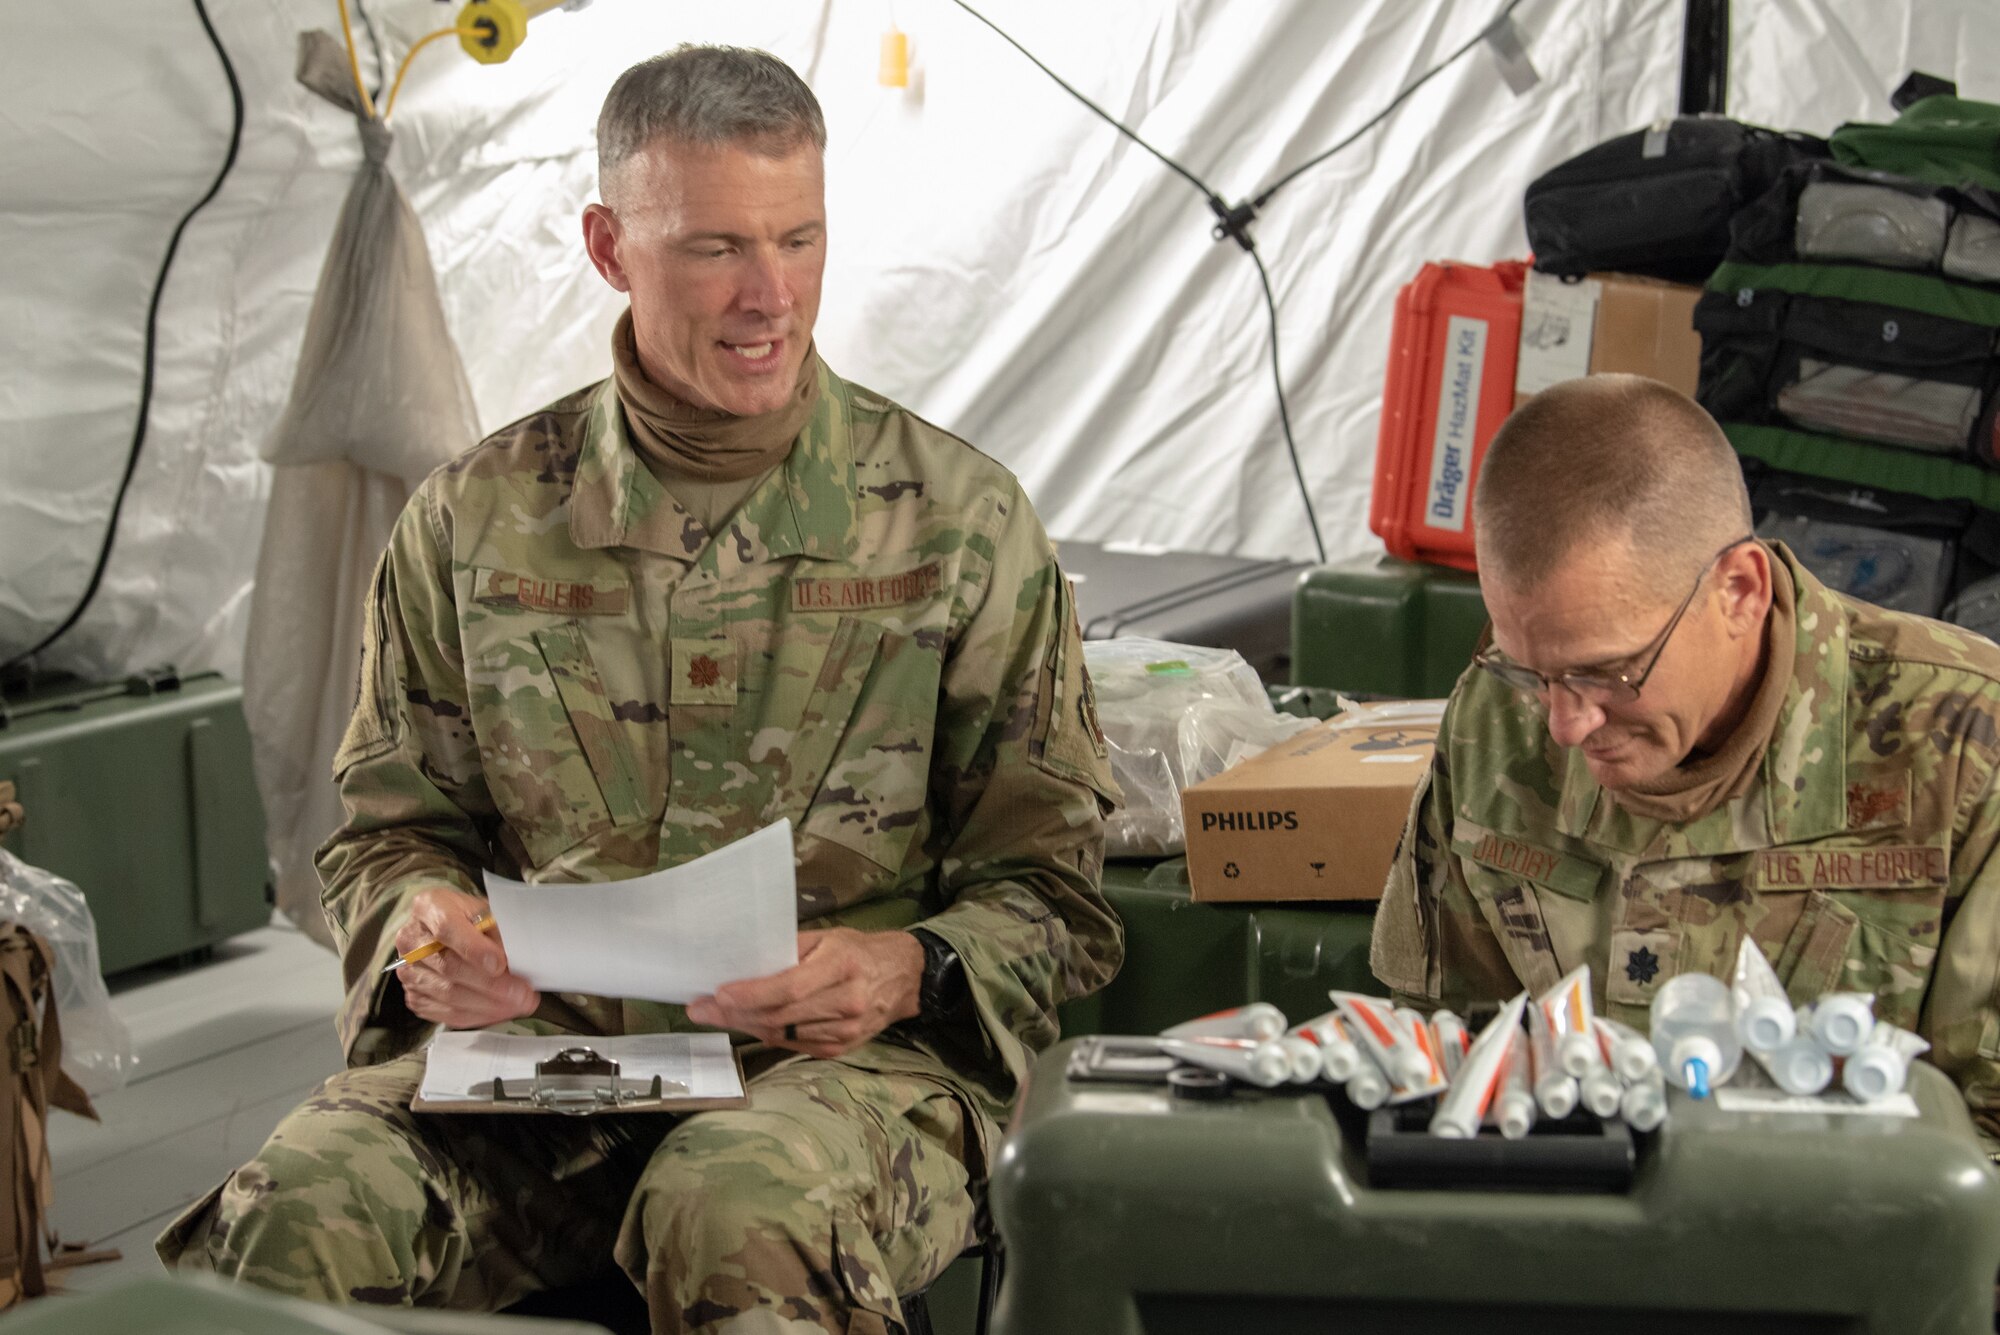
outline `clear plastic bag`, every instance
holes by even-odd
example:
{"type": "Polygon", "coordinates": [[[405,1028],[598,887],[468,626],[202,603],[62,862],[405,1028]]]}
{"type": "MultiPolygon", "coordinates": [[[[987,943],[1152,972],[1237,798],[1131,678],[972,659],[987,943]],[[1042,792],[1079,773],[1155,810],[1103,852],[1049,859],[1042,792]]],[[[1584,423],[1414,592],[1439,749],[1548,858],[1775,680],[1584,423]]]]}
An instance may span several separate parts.
{"type": "Polygon", "coordinates": [[[0,920],[16,922],[48,943],[54,958],[56,1002],[63,1040],[62,1067],[93,1099],[124,1087],[137,1061],[128,1029],[111,1008],[109,994],[101,973],[94,919],[80,889],[60,877],[25,863],[0,848],[0,920]]]}
{"type": "Polygon", "coordinates": [[[1314,720],[1276,712],[1255,672],[1237,652],[1133,637],[1085,642],[1085,656],[1097,698],[1099,719],[1109,744],[1113,772],[1126,802],[1107,823],[1106,855],[1112,857],[1172,856],[1185,850],[1180,791],[1314,725],[1314,720]]]}

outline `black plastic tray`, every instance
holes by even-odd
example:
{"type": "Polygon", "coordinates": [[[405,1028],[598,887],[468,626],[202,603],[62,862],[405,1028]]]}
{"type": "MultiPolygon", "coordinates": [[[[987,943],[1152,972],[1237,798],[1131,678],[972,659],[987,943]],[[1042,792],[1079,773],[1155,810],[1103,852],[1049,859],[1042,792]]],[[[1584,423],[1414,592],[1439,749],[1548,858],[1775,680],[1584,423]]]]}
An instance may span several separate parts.
{"type": "Polygon", "coordinates": [[[1637,1147],[1631,1128],[1621,1120],[1605,1120],[1581,1110],[1560,1121],[1539,1120],[1528,1137],[1509,1141],[1490,1127],[1473,1139],[1431,1136],[1428,1127],[1435,1103],[1427,1102],[1377,1110],[1368,1115],[1364,1156],[1370,1185],[1377,1188],[1443,1189],[1620,1194],[1628,1191],[1636,1171],[1637,1147]]]}

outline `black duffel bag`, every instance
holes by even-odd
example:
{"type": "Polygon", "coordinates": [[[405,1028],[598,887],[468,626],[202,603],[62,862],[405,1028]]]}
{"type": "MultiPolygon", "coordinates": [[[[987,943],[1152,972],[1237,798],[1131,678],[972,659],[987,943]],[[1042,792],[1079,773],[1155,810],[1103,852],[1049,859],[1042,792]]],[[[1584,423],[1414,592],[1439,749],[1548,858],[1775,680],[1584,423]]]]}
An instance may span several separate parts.
{"type": "Polygon", "coordinates": [[[1528,186],[1525,198],[1525,227],[1538,270],[1563,276],[1608,271],[1645,275],[1682,283],[1703,284],[1729,248],[1731,216],[1773,184],[1789,164],[1829,155],[1825,141],[1808,135],[1772,131],[1717,116],[1694,116],[1662,121],[1646,129],[1615,137],[1549,170],[1528,186]]]}
{"type": "Polygon", "coordinates": [[[1963,500],[1943,501],[1771,470],[1755,479],[1751,492],[1758,536],[1784,541],[1803,565],[1829,587],[1882,607],[1936,617],[1954,586],[1959,547],[1975,516],[1974,506],[1963,500]]]}

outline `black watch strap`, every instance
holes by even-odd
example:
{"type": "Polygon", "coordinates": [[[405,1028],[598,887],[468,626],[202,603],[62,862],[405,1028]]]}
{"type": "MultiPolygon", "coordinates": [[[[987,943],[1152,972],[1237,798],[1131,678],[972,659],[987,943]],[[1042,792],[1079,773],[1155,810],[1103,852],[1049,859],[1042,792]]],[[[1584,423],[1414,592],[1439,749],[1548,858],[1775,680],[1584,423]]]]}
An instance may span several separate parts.
{"type": "Polygon", "coordinates": [[[920,1014],[916,1021],[920,1024],[937,1023],[955,1015],[966,1008],[971,998],[963,963],[956,950],[936,934],[916,927],[910,931],[924,949],[924,963],[919,995],[920,1014]]]}

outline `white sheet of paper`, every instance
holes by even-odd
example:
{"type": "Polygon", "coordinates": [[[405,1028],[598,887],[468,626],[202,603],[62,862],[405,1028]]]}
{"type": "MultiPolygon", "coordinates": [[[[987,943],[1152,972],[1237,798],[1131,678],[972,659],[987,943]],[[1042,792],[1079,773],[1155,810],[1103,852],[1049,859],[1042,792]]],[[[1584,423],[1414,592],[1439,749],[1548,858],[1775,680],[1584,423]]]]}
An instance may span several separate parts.
{"type": "Polygon", "coordinates": [[[484,1102],[489,1095],[492,1080],[532,1079],[537,1064],[568,1048],[583,1046],[619,1063],[619,1079],[649,1082],[655,1075],[685,1088],[681,1097],[707,1099],[735,1098],[743,1095],[726,1034],[639,1034],[605,1037],[570,1035],[542,1036],[473,1031],[442,1031],[429,1044],[421,1095],[427,1102],[484,1102]]]}
{"type": "Polygon", "coordinates": [[[797,915],[794,856],[790,822],[784,819],[682,866],[611,883],[529,885],[487,872],[487,894],[513,972],[539,990],[680,1003],[711,993],[725,983],[773,974],[796,964],[797,915]]]}

